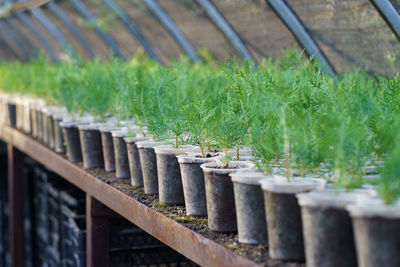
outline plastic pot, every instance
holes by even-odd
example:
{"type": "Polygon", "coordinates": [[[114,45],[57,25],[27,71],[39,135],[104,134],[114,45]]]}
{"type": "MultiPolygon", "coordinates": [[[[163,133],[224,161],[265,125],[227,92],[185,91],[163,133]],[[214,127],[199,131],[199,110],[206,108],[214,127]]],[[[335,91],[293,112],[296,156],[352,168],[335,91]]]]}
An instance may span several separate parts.
{"type": "Polygon", "coordinates": [[[148,140],[148,138],[146,137],[125,137],[124,140],[126,144],[127,150],[129,167],[131,180],[131,185],[134,186],[142,187],[143,185],[143,177],[140,159],[138,147],[137,149],[137,142],[148,140]]]}
{"type": "Polygon", "coordinates": [[[247,171],[240,171],[230,174],[234,187],[234,191],[236,212],[238,232],[238,239],[240,243],[253,244],[265,244],[268,242],[267,227],[263,195],[260,183],[260,180],[268,178],[260,172],[245,170],[247,171]]]}
{"type": "Polygon", "coordinates": [[[38,113],[38,104],[34,102],[30,104],[30,115],[32,131],[32,136],[36,138],[38,137],[38,127],[39,122],[38,113]]]}
{"type": "Polygon", "coordinates": [[[44,132],[45,130],[45,135],[44,133],[45,139],[45,144],[46,144],[52,149],[54,149],[55,145],[55,133],[53,120],[52,115],[55,110],[54,107],[47,107],[49,108],[45,108],[42,110],[45,121],[44,126],[45,124],[44,132]]]}
{"type": "Polygon", "coordinates": [[[104,162],[104,170],[108,172],[115,171],[115,165],[114,146],[112,132],[121,128],[114,126],[104,126],[99,128],[101,136],[101,140],[103,152],[104,162]]]}
{"type": "Polygon", "coordinates": [[[54,138],[54,149],[56,153],[65,153],[66,151],[65,143],[62,128],[60,125],[60,124],[66,116],[64,113],[57,113],[52,115],[53,120],[54,138]]]}
{"type": "Polygon", "coordinates": [[[116,131],[112,131],[113,142],[115,163],[116,175],[117,178],[130,178],[130,174],[128,156],[126,142],[125,144],[124,138],[128,136],[126,131],[118,130],[114,130],[116,131]]]}
{"type": "Polygon", "coordinates": [[[66,154],[68,159],[72,162],[78,162],[82,161],[82,153],[80,139],[79,134],[78,125],[83,124],[87,124],[91,123],[87,120],[77,120],[75,121],[63,121],[59,123],[59,124],[62,129],[63,135],[65,140],[66,148],[66,154]]]}
{"type": "Polygon", "coordinates": [[[252,168],[252,164],[245,162],[230,162],[228,168],[221,168],[221,163],[215,162],[207,163],[201,165],[204,174],[207,206],[208,224],[209,229],[216,232],[227,233],[236,232],[237,230],[236,214],[233,185],[229,174],[240,170],[252,168]]]}
{"type": "Polygon", "coordinates": [[[363,201],[356,204],[349,205],[348,208],[352,221],[355,238],[356,247],[358,262],[360,267],[392,266],[400,266],[400,259],[399,255],[400,247],[400,201],[391,205],[384,205],[380,199],[372,199],[367,201],[363,201]]]}
{"type": "Polygon", "coordinates": [[[102,146],[101,141],[101,135],[99,129],[100,126],[105,126],[104,124],[96,123],[92,123],[90,124],[78,125],[79,134],[81,146],[83,163],[83,167],[86,169],[99,168],[104,168],[104,162],[102,146]]]}
{"type": "Polygon", "coordinates": [[[164,141],[160,142],[152,141],[141,141],[136,143],[139,151],[140,162],[142,171],[143,178],[143,182],[144,190],[145,194],[158,194],[158,183],[157,166],[157,162],[154,147],[167,143],[164,141]]]}
{"type": "Polygon", "coordinates": [[[188,154],[183,154],[177,156],[180,167],[181,176],[186,210],[186,214],[190,216],[196,216],[203,217],[207,216],[207,210],[205,188],[204,175],[200,165],[204,163],[213,162],[215,161],[215,157],[219,155],[215,153],[207,153],[213,157],[202,158],[200,153],[190,153],[188,154]]]}
{"type": "Polygon", "coordinates": [[[359,190],[351,192],[335,189],[326,189],[319,191],[314,191],[307,193],[302,193],[297,195],[298,201],[301,207],[304,240],[307,266],[357,266],[357,260],[351,219],[345,207],[350,204],[354,203],[361,198],[365,198],[369,196],[370,191],[364,190],[359,190]]]}
{"type": "Polygon", "coordinates": [[[184,153],[189,151],[193,151],[198,148],[191,145],[184,145],[176,148],[172,145],[162,145],[160,146],[156,146],[155,149],[157,165],[158,182],[159,194],[159,199],[160,203],[171,205],[177,205],[184,204],[184,196],[183,191],[182,182],[178,160],[176,156],[184,153]]]}
{"type": "Polygon", "coordinates": [[[9,101],[7,104],[7,115],[8,113],[7,120],[7,125],[12,127],[16,127],[16,104],[12,102],[9,101]]]}
{"type": "Polygon", "coordinates": [[[297,193],[307,192],[318,189],[322,189],[325,185],[326,181],[321,179],[311,178],[305,178],[291,177],[289,181],[286,177],[278,176],[274,176],[274,179],[265,179],[260,181],[264,193],[264,197],[268,231],[268,244],[270,257],[274,259],[304,261],[305,257],[303,239],[301,214],[301,210],[296,197],[297,193]]]}

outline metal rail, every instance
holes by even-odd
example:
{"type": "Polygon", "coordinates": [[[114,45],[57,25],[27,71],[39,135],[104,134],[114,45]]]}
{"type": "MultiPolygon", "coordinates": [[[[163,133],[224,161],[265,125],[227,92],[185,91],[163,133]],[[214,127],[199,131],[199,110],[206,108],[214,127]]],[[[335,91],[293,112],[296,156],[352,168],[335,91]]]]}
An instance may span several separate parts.
{"type": "MultiPolygon", "coordinates": [[[[28,136],[18,131],[7,126],[1,125],[0,130],[0,139],[6,142],[16,150],[20,151],[47,167],[68,181],[87,193],[87,198],[93,198],[127,219],[153,236],[166,244],[193,261],[203,266],[258,266],[256,263],[209,239],[187,228],[183,225],[145,205],[92,175],[83,169],[64,158],[28,136]]],[[[94,256],[90,253],[99,248],[93,242],[97,238],[93,238],[93,232],[87,234],[87,246],[90,250],[87,256],[94,256]]],[[[24,246],[23,242],[16,240],[18,237],[12,237],[19,244],[15,245],[14,250],[24,246]]],[[[20,214],[11,209],[10,216],[20,218],[20,214]]],[[[19,230],[23,233],[23,224],[21,224],[19,230]]],[[[96,230],[89,227],[89,231],[96,230]]],[[[15,166],[10,168],[15,170],[15,166]]]]}
{"type": "Polygon", "coordinates": [[[301,21],[295,13],[287,4],[284,0],[266,0],[267,2],[278,16],[284,23],[292,33],[301,45],[305,50],[308,55],[319,61],[322,65],[322,70],[334,76],[336,75],[334,68],[317,44],[310,35],[301,21]]]}
{"type": "Polygon", "coordinates": [[[6,17],[5,20],[13,31],[21,38],[22,43],[29,52],[29,56],[36,56],[39,50],[38,48],[30,37],[24,33],[19,22],[13,17],[6,17]]]}
{"type": "Polygon", "coordinates": [[[15,17],[8,17],[5,19],[12,29],[14,31],[21,37],[22,41],[27,47],[29,51],[29,55],[34,56],[39,52],[39,49],[33,41],[29,36],[25,34],[21,27],[20,23],[18,21],[15,17]]]}
{"type": "Polygon", "coordinates": [[[70,0],[71,3],[76,10],[86,19],[92,23],[93,23],[94,27],[94,28],[97,33],[112,50],[115,54],[116,56],[121,58],[125,58],[120,50],[119,46],[117,44],[113,38],[98,25],[97,19],[94,15],[88,8],[81,0],[70,0]]]}
{"type": "Polygon", "coordinates": [[[22,61],[27,61],[28,57],[28,53],[21,40],[12,30],[10,30],[8,26],[3,19],[0,19],[0,29],[6,36],[14,45],[12,45],[10,44],[11,47],[19,57],[22,61]]]}
{"type": "Polygon", "coordinates": [[[254,58],[244,43],[241,39],[239,35],[227,21],[221,13],[210,0],[197,0],[197,2],[204,10],[208,16],[219,29],[234,48],[243,58],[255,61],[254,58]]]}
{"type": "Polygon", "coordinates": [[[54,38],[60,45],[61,47],[67,54],[72,55],[74,54],[72,47],[68,42],[64,36],[51,21],[39,7],[28,10],[32,13],[32,14],[39,22],[54,38]]]}
{"type": "Polygon", "coordinates": [[[56,2],[50,2],[44,6],[49,9],[68,29],[75,37],[82,46],[87,52],[91,58],[95,58],[95,53],[92,47],[92,46],[86,37],[84,36],[76,25],[58,5],[56,2]]]}
{"type": "Polygon", "coordinates": [[[400,42],[400,16],[399,14],[389,0],[370,0],[371,2],[375,7],[381,15],[393,32],[399,40],[400,42]]]}
{"type": "Polygon", "coordinates": [[[198,61],[199,58],[195,49],[190,42],[186,37],[180,30],[175,23],[167,13],[160,5],[156,0],[143,0],[143,1],[147,7],[165,28],[175,40],[178,44],[193,61],[198,61]]]}
{"type": "Polygon", "coordinates": [[[114,0],[102,0],[105,5],[111,10],[115,12],[119,17],[123,23],[125,27],[130,33],[143,47],[149,56],[161,64],[163,63],[159,57],[155,52],[152,47],[152,46],[145,36],[143,35],[132,18],[124,11],[122,9],[114,0]]]}
{"type": "Polygon", "coordinates": [[[41,32],[40,28],[38,28],[28,15],[27,15],[23,12],[17,12],[16,14],[15,12],[15,17],[21,21],[32,33],[38,40],[49,54],[52,60],[56,61],[59,59],[58,54],[51,44],[47,39],[43,33],[41,32]]]}
{"type": "MultiPolygon", "coordinates": [[[[1,34],[0,35],[0,45],[2,48],[2,49],[6,54],[6,55],[16,58],[14,59],[19,59],[20,57],[10,46],[8,43],[8,41],[4,39],[2,34],[1,34]]],[[[0,34],[1,32],[1,30],[0,29],[0,34]]]]}

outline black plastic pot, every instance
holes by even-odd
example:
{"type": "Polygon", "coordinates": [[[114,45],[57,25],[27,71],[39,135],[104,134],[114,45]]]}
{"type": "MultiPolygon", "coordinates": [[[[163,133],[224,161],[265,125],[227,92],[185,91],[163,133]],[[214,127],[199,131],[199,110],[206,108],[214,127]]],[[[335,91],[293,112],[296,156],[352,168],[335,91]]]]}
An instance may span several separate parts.
{"type": "Polygon", "coordinates": [[[114,151],[114,152],[116,175],[117,178],[130,178],[130,174],[128,156],[126,143],[125,143],[124,139],[127,135],[126,131],[117,130],[112,132],[114,151]]]}
{"type": "Polygon", "coordinates": [[[357,258],[355,246],[351,219],[345,207],[368,195],[368,191],[348,192],[343,190],[333,189],[316,191],[306,193],[297,194],[298,202],[301,206],[304,240],[307,263],[307,266],[357,266],[357,258]]]}
{"type": "Polygon", "coordinates": [[[400,266],[400,259],[399,255],[400,247],[400,202],[388,206],[384,205],[379,199],[372,199],[374,200],[359,202],[358,204],[350,205],[348,209],[352,218],[353,227],[354,231],[358,261],[360,267],[391,266],[400,266]]]}
{"type": "Polygon", "coordinates": [[[48,109],[45,113],[46,124],[45,122],[46,127],[45,131],[46,131],[47,140],[46,144],[52,149],[56,148],[55,147],[55,137],[54,124],[52,115],[53,113],[53,109],[48,109]]]}
{"type": "Polygon", "coordinates": [[[184,197],[185,204],[186,210],[186,214],[190,216],[194,216],[203,217],[207,216],[207,211],[206,198],[204,176],[203,172],[200,166],[201,164],[210,162],[214,162],[217,154],[213,154],[214,157],[202,158],[200,153],[190,153],[187,155],[185,154],[177,156],[180,167],[184,197]]]}
{"type": "Polygon", "coordinates": [[[37,111],[36,109],[37,123],[37,139],[40,141],[44,140],[43,139],[43,129],[42,116],[41,107],[38,107],[37,111]]]}
{"type": "Polygon", "coordinates": [[[93,123],[92,124],[78,125],[81,148],[82,152],[83,166],[85,169],[98,168],[104,168],[104,161],[101,140],[101,135],[98,127],[105,125],[93,123]]]}
{"type": "Polygon", "coordinates": [[[148,138],[144,137],[125,137],[124,140],[126,144],[127,149],[129,166],[131,181],[131,185],[141,187],[143,186],[143,177],[140,159],[139,152],[138,148],[136,143],[142,141],[148,140],[148,138]]]}
{"type": "Polygon", "coordinates": [[[221,168],[221,163],[214,162],[216,163],[206,163],[201,165],[204,174],[207,204],[208,226],[211,231],[226,233],[236,232],[237,230],[236,212],[235,207],[233,184],[229,175],[231,173],[236,172],[242,169],[249,169],[253,166],[249,163],[243,162],[229,162],[229,168],[221,168]]]}
{"type": "Polygon", "coordinates": [[[269,254],[272,259],[304,261],[305,257],[303,238],[301,214],[301,210],[295,195],[298,193],[307,192],[317,189],[321,189],[325,186],[325,181],[321,179],[305,178],[296,178],[292,177],[289,182],[285,177],[274,177],[274,179],[265,179],[260,182],[264,193],[264,197],[268,231],[268,242],[269,254]]]}
{"type": "Polygon", "coordinates": [[[11,102],[8,102],[7,105],[7,109],[8,115],[7,122],[8,126],[15,127],[16,127],[16,104],[11,102]]]}
{"type": "Polygon", "coordinates": [[[112,132],[121,128],[114,126],[104,126],[99,128],[101,135],[103,153],[104,161],[104,170],[108,172],[115,171],[115,165],[114,146],[112,132]]]}
{"type": "Polygon", "coordinates": [[[90,122],[86,120],[87,121],[72,121],[74,122],[68,121],[64,122],[64,121],[60,122],[59,124],[62,129],[63,134],[66,146],[66,154],[68,159],[72,162],[78,162],[82,161],[82,154],[78,125],[83,124],[87,124],[90,122]]]}
{"type": "Polygon", "coordinates": [[[259,181],[267,178],[262,173],[253,171],[241,171],[230,174],[234,187],[234,191],[236,212],[238,231],[238,239],[240,243],[253,244],[265,244],[268,242],[267,227],[262,189],[259,181]]]}
{"type": "Polygon", "coordinates": [[[183,191],[182,182],[178,160],[176,156],[184,153],[190,151],[194,151],[196,147],[189,145],[180,146],[177,150],[173,145],[163,145],[155,147],[156,158],[157,162],[158,185],[159,191],[159,199],[160,203],[171,205],[177,205],[184,204],[184,196],[183,191]]]}
{"type": "Polygon", "coordinates": [[[30,106],[30,116],[32,131],[32,136],[35,138],[39,137],[38,136],[38,125],[37,110],[36,105],[32,103],[30,106]]]}
{"type": "Polygon", "coordinates": [[[57,113],[59,114],[53,114],[52,116],[53,120],[54,138],[54,148],[56,153],[65,153],[66,151],[64,140],[64,136],[63,134],[62,127],[59,125],[60,123],[66,115],[62,113],[57,113]]]}
{"type": "Polygon", "coordinates": [[[154,147],[160,145],[165,144],[165,142],[146,141],[136,142],[139,152],[140,161],[142,172],[143,178],[143,182],[144,190],[145,194],[158,194],[158,183],[157,166],[157,162],[154,147]]]}

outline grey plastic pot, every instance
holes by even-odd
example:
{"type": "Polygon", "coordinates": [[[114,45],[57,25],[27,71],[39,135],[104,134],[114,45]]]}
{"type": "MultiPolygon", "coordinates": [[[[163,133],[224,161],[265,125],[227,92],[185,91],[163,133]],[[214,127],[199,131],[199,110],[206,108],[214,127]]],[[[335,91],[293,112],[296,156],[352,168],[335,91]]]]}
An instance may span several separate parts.
{"type": "Polygon", "coordinates": [[[366,198],[370,196],[370,190],[356,190],[351,192],[335,189],[324,189],[326,190],[314,191],[307,193],[302,193],[297,195],[298,201],[301,207],[304,240],[307,266],[313,267],[324,266],[357,266],[357,259],[351,219],[345,207],[350,204],[354,203],[362,198],[366,198]]]}
{"type": "Polygon", "coordinates": [[[125,144],[124,138],[128,136],[126,131],[118,130],[114,130],[116,131],[112,131],[113,142],[115,163],[116,175],[117,178],[130,178],[130,174],[128,156],[126,142],[125,144]]]}
{"type": "Polygon", "coordinates": [[[38,136],[38,121],[37,108],[37,104],[35,103],[31,103],[30,106],[30,116],[32,131],[32,136],[35,138],[39,137],[38,136]]]}
{"type": "Polygon", "coordinates": [[[124,138],[125,143],[126,143],[128,158],[129,167],[131,180],[131,185],[134,186],[142,187],[143,185],[143,177],[140,159],[138,147],[137,149],[137,142],[148,140],[149,138],[141,136],[141,137],[137,136],[139,137],[128,137],[124,138]]]}
{"type": "Polygon", "coordinates": [[[65,143],[62,128],[60,125],[60,124],[66,116],[66,114],[62,113],[57,113],[52,115],[53,120],[54,138],[54,149],[56,153],[65,153],[66,151],[65,143]]]}
{"type": "Polygon", "coordinates": [[[364,201],[347,206],[352,218],[353,227],[355,238],[358,262],[360,267],[393,266],[400,266],[400,259],[399,255],[400,247],[400,202],[397,202],[391,205],[384,205],[380,199],[372,199],[368,201],[364,201]]]}
{"type": "Polygon", "coordinates": [[[45,143],[52,149],[56,148],[55,147],[55,135],[54,124],[52,115],[54,111],[54,108],[48,108],[43,111],[45,120],[46,120],[45,125],[45,135],[47,138],[45,139],[45,143]]]}
{"type": "Polygon", "coordinates": [[[99,128],[101,136],[101,140],[103,153],[104,161],[104,167],[105,171],[110,172],[115,171],[115,165],[114,146],[112,134],[112,131],[118,130],[121,128],[114,126],[104,126],[99,128]]]}
{"type": "Polygon", "coordinates": [[[90,124],[78,125],[79,134],[81,146],[83,163],[83,167],[86,169],[99,168],[104,168],[104,162],[100,130],[99,132],[99,127],[106,125],[102,123],[92,123],[90,124]]]}
{"type": "Polygon", "coordinates": [[[235,205],[238,230],[238,239],[240,243],[253,244],[265,244],[268,242],[267,227],[262,189],[259,181],[268,177],[259,172],[248,170],[244,171],[240,171],[230,174],[234,187],[235,205]]]}
{"type": "Polygon", "coordinates": [[[182,182],[178,160],[176,156],[190,151],[194,151],[198,148],[191,145],[183,145],[176,149],[173,145],[162,145],[160,146],[156,146],[155,149],[157,165],[158,184],[159,194],[159,201],[164,204],[171,205],[179,205],[184,204],[184,196],[183,191],[182,182]]]}
{"type": "Polygon", "coordinates": [[[190,216],[194,216],[203,217],[207,216],[207,210],[205,188],[204,175],[200,165],[204,163],[214,162],[218,154],[214,153],[209,154],[214,157],[202,158],[200,153],[189,153],[177,156],[180,167],[181,176],[186,210],[186,214],[190,216]]]}
{"type": "Polygon", "coordinates": [[[141,168],[142,169],[143,181],[144,190],[145,194],[158,194],[158,182],[157,167],[157,163],[156,156],[154,148],[156,146],[162,145],[166,143],[165,141],[160,142],[152,141],[141,141],[136,143],[139,153],[141,168]]]}
{"type": "Polygon", "coordinates": [[[79,134],[78,125],[85,124],[90,124],[89,120],[78,120],[74,121],[63,121],[59,123],[59,124],[62,129],[66,147],[66,154],[68,159],[72,162],[78,162],[82,161],[82,154],[80,138],[79,134]]]}
{"type": "Polygon", "coordinates": [[[233,184],[229,175],[229,174],[240,170],[253,168],[253,165],[247,162],[230,162],[228,168],[221,168],[221,163],[217,162],[213,162],[211,163],[206,163],[201,165],[204,174],[207,206],[208,222],[208,226],[211,231],[226,233],[237,232],[237,226],[236,215],[233,184]]]}
{"type": "Polygon", "coordinates": [[[301,210],[295,195],[298,193],[307,192],[318,189],[322,189],[325,185],[326,181],[321,179],[309,178],[302,178],[292,177],[289,182],[286,177],[278,176],[274,176],[274,179],[265,179],[260,181],[264,193],[264,197],[268,231],[268,242],[269,254],[272,259],[304,261],[305,257],[303,239],[301,214],[301,210]]]}

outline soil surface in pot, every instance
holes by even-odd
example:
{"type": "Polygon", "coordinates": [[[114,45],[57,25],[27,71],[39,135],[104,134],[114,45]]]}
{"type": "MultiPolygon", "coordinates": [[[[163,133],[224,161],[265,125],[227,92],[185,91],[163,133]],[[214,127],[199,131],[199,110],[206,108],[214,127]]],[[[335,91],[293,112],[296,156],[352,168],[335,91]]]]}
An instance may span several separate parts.
{"type": "MultiPolygon", "coordinates": [[[[169,206],[160,204],[157,195],[145,195],[142,187],[135,187],[130,185],[130,179],[117,179],[114,172],[106,172],[101,169],[91,169],[86,171],[101,180],[114,187],[120,191],[151,208],[180,223],[186,227],[222,245],[241,255],[245,256],[250,259],[264,266],[279,266],[302,267],[306,264],[299,262],[292,262],[273,260],[269,259],[267,245],[248,245],[239,243],[237,234],[222,234],[209,231],[207,224],[207,218],[199,218],[188,216],[186,214],[185,206],[169,206]]],[[[77,163],[77,165],[82,168],[82,163],[77,163]]]]}

